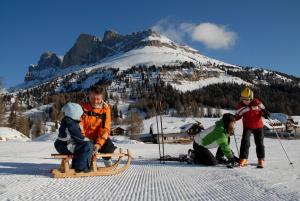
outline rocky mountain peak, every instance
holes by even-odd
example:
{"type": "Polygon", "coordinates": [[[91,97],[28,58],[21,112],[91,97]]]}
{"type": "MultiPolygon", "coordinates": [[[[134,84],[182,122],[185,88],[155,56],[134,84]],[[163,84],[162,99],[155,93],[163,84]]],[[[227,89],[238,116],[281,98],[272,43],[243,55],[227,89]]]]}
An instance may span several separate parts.
{"type": "Polygon", "coordinates": [[[41,69],[49,67],[58,67],[60,66],[62,61],[61,60],[55,53],[49,51],[45,51],[40,57],[39,61],[38,62],[37,68],[41,69]]]}
{"type": "Polygon", "coordinates": [[[93,63],[99,61],[110,53],[110,50],[105,47],[102,46],[102,43],[100,39],[96,36],[91,35],[87,34],[80,34],[73,47],[68,51],[64,57],[62,65],[62,67],[66,67],[74,65],[79,65],[93,63]]]}
{"type": "Polygon", "coordinates": [[[122,35],[113,30],[108,30],[104,32],[104,34],[103,41],[115,39],[121,37],[122,37],[122,35]]]}

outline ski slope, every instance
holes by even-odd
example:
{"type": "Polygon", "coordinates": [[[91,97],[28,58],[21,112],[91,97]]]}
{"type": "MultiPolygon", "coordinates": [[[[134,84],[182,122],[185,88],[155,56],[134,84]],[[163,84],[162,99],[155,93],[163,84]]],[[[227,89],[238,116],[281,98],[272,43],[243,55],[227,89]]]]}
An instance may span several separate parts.
{"type": "MultiPolygon", "coordinates": [[[[95,177],[60,179],[54,179],[50,177],[50,169],[58,167],[59,161],[51,158],[50,154],[55,152],[52,141],[30,141],[26,142],[16,141],[0,142],[0,200],[99,200],[139,200],[143,201],[170,200],[264,200],[300,200],[300,151],[299,140],[286,140],[282,141],[294,163],[294,169],[289,165],[280,147],[278,140],[274,139],[265,139],[266,151],[266,169],[259,169],[255,168],[256,158],[253,138],[249,157],[250,165],[245,168],[228,169],[224,166],[210,167],[173,162],[168,162],[161,164],[154,159],[158,158],[158,145],[152,144],[132,144],[125,140],[120,144],[115,144],[119,147],[131,149],[134,158],[130,168],[121,174],[109,177],[95,177]]],[[[177,156],[181,153],[186,153],[192,145],[169,145],[165,145],[165,153],[172,156],[177,156]]],[[[240,133],[241,129],[240,121],[236,130],[238,143],[241,138],[240,133]]],[[[207,119],[204,124],[208,126],[214,121],[207,119]]],[[[232,148],[236,152],[235,144],[231,144],[232,148]]]]}

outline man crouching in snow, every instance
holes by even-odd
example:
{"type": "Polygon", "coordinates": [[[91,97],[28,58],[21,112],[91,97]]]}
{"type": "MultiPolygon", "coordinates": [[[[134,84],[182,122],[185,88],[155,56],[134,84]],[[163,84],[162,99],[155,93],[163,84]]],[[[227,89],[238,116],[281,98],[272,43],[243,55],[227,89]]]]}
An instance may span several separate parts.
{"type": "Polygon", "coordinates": [[[93,146],[89,139],[84,137],[81,132],[79,124],[82,113],[83,115],[83,110],[79,104],[70,102],[63,106],[62,111],[65,115],[61,122],[59,130],[59,134],[54,144],[57,151],[61,154],[73,154],[74,156],[72,162],[72,168],[77,172],[82,172],[80,171],[88,172],[90,168],[92,154],[93,152],[93,146]]]}
{"type": "MultiPolygon", "coordinates": [[[[88,97],[82,101],[81,105],[84,111],[84,116],[83,114],[81,124],[83,131],[84,135],[91,140],[94,144],[94,153],[100,152],[103,153],[113,153],[116,148],[109,137],[110,133],[111,113],[110,106],[103,100],[106,93],[105,89],[99,86],[93,86],[89,91],[88,97]]],[[[103,157],[105,166],[107,167],[113,165],[109,157],[103,157]]]]}
{"type": "Polygon", "coordinates": [[[235,161],[233,153],[229,145],[228,140],[229,136],[234,134],[235,122],[235,118],[233,114],[227,113],[223,115],[222,119],[216,122],[215,125],[209,128],[198,134],[194,138],[193,148],[194,150],[194,162],[197,164],[201,164],[210,166],[214,166],[218,164],[217,160],[214,156],[209,150],[210,149],[215,148],[219,146],[223,153],[228,159],[228,163],[229,163],[231,167],[237,166],[237,162],[235,161]]]}

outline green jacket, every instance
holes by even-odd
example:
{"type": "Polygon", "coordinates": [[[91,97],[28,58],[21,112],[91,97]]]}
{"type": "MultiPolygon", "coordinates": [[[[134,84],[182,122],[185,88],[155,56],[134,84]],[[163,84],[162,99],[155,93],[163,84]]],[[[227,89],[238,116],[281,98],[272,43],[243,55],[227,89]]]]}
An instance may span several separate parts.
{"type": "Polygon", "coordinates": [[[224,125],[222,120],[220,120],[215,123],[215,126],[209,128],[202,132],[198,134],[194,137],[194,141],[201,146],[202,146],[209,149],[214,148],[218,146],[220,146],[221,149],[225,156],[229,159],[233,158],[233,155],[230,147],[228,143],[228,136],[225,132],[224,125]]]}

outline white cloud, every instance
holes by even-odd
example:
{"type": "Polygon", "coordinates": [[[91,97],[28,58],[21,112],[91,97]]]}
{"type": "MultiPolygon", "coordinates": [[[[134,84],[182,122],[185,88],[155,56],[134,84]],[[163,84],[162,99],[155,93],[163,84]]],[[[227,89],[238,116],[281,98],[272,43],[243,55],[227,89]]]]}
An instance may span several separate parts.
{"type": "Polygon", "coordinates": [[[193,28],[193,30],[190,34],[193,40],[201,42],[206,45],[207,48],[212,49],[226,49],[231,47],[234,45],[237,38],[237,34],[233,32],[228,30],[225,26],[221,26],[216,24],[210,23],[201,23],[193,28]]]}
{"type": "Polygon", "coordinates": [[[166,19],[162,19],[156,23],[157,24],[150,28],[154,29],[153,30],[157,31],[162,34],[166,36],[172,40],[181,43],[183,40],[183,36],[184,38],[185,33],[179,30],[177,26],[175,24],[171,23],[170,22],[168,18],[164,18],[166,19]]]}
{"type": "Polygon", "coordinates": [[[189,23],[183,22],[185,23],[175,24],[170,22],[168,18],[166,18],[161,20],[151,28],[155,30],[166,36],[172,40],[181,43],[184,41],[184,38],[189,37],[191,40],[203,43],[208,49],[228,49],[234,45],[237,38],[237,34],[235,32],[231,31],[225,26],[212,23],[201,23],[197,25],[189,23]]]}

